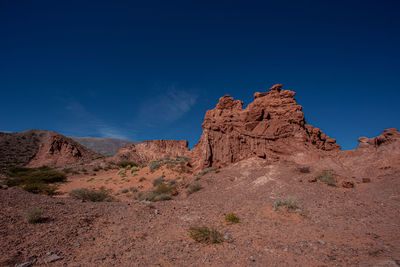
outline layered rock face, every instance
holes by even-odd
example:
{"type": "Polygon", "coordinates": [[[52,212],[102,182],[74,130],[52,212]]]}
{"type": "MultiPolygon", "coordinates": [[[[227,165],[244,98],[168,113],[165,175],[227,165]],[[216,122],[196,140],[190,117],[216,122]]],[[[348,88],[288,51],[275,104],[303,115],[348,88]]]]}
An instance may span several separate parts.
{"type": "Polygon", "coordinates": [[[64,136],[54,132],[49,132],[48,136],[42,142],[39,146],[38,152],[36,154],[33,159],[29,162],[28,167],[39,167],[45,165],[52,167],[56,167],[81,162],[87,162],[92,160],[100,156],[100,155],[90,150],[76,142],[64,136]]]}
{"type": "Polygon", "coordinates": [[[296,103],[294,91],[282,90],[282,85],[273,85],[269,92],[261,93],[255,93],[253,102],[243,109],[243,102],[232,98],[228,95],[220,98],[219,102],[215,108],[206,112],[204,123],[202,124],[203,132],[199,142],[191,152],[193,158],[197,168],[202,169],[208,167],[220,167],[254,156],[277,159],[288,157],[294,152],[304,152],[312,150],[329,151],[339,151],[340,147],[335,140],[324,134],[321,130],[310,125],[306,125],[302,107],[296,103]]]}
{"type": "Polygon", "coordinates": [[[167,156],[172,157],[184,155],[188,154],[189,150],[188,145],[188,141],[184,140],[179,141],[177,140],[155,140],[151,141],[144,141],[139,144],[135,145],[129,145],[118,150],[117,154],[113,157],[114,161],[132,161],[141,164],[145,164],[152,160],[160,159],[167,156]]]}

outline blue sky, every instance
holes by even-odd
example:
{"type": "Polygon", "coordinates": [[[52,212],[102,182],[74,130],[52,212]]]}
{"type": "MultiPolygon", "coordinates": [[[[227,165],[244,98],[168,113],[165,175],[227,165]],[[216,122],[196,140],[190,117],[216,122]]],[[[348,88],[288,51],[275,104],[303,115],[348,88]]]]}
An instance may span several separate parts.
{"type": "Polygon", "coordinates": [[[227,94],[244,101],[246,105],[252,101],[254,92],[265,91],[274,84],[283,83],[283,87],[297,92],[296,99],[303,107],[307,122],[322,129],[326,134],[336,139],[344,149],[356,148],[358,136],[376,137],[384,128],[400,127],[399,101],[400,97],[400,21],[398,17],[400,1],[162,1],[22,1],[0,0],[0,131],[18,131],[34,128],[53,130],[66,135],[83,136],[116,137],[138,140],[167,139],[188,139],[191,146],[200,138],[205,110],[215,107],[219,97],[227,94]]]}

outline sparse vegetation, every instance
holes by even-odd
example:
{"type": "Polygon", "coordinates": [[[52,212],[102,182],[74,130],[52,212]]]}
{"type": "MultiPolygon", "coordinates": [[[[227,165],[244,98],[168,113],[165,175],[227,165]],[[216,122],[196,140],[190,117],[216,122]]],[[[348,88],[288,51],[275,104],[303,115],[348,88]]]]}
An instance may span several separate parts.
{"type": "Polygon", "coordinates": [[[141,182],[145,181],[147,179],[144,177],[140,177],[138,181],[141,182]]]}
{"type": "Polygon", "coordinates": [[[215,170],[216,169],[212,167],[208,167],[210,168],[207,168],[203,170],[198,174],[197,175],[194,179],[196,181],[200,180],[201,177],[210,172],[215,170]]]}
{"type": "Polygon", "coordinates": [[[130,191],[134,193],[138,191],[138,188],[134,187],[132,187],[128,189],[130,190],[130,191]]]}
{"type": "Polygon", "coordinates": [[[135,199],[142,201],[144,200],[149,201],[157,201],[170,200],[172,197],[172,191],[175,190],[175,187],[170,187],[164,184],[159,184],[155,190],[148,192],[140,192],[135,195],[135,199]]]}
{"type": "Polygon", "coordinates": [[[129,189],[124,189],[120,191],[122,192],[120,193],[123,193],[124,194],[129,192],[129,189]]]}
{"type": "Polygon", "coordinates": [[[97,172],[101,170],[103,168],[100,166],[93,168],[93,171],[97,172]]]}
{"type": "Polygon", "coordinates": [[[336,180],[331,172],[327,171],[323,171],[323,172],[316,176],[317,180],[318,180],[329,185],[330,186],[335,186],[336,184],[336,180]]]}
{"type": "Polygon", "coordinates": [[[238,223],[240,222],[240,218],[235,214],[234,213],[230,213],[225,216],[225,221],[229,223],[238,223]]]}
{"type": "Polygon", "coordinates": [[[131,175],[135,175],[138,170],[140,170],[140,167],[136,166],[133,166],[133,168],[132,166],[130,170],[131,174],[131,175]]]}
{"type": "Polygon", "coordinates": [[[157,186],[163,183],[164,183],[165,179],[164,180],[164,175],[163,175],[159,177],[154,180],[153,180],[152,184],[154,185],[152,186],[157,186]]]}
{"type": "Polygon", "coordinates": [[[189,228],[189,233],[192,238],[196,241],[202,243],[211,244],[222,243],[224,240],[223,235],[218,231],[214,228],[210,228],[206,226],[193,226],[189,228]]]}
{"type": "Polygon", "coordinates": [[[176,184],[178,182],[174,179],[172,180],[168,180],[167,184],[168,182],[168,186],[169,184],[171,186],[176,184]]]}
{"type": "Polygon", "coordinates": [[[159,161],[150,161],[149,166],[150,171],[153,172],[157,169],[161,167],[161,165],[159,161]]]}
{"type": "Polygon", "coordinates": [[[28,222],[29,223],[33,224],[42,222],[45,219],[41,216],[43,215],[43,211],[39,208],[35,207],[30,207],[26,212],[25,217],[28,222]]]}
{"type": "Polygon", "coordinates": [[[288,210],[295,210],[299,209],[299,207],[295,198],[293,197],[289,197],[285,200],[278,199],[274,202],[273,206],[273,210],[275,211],[279,210],[280,207],[284,207],[288,210]]]}
{"type": "Polygon", "coordinates": [[[100,190],[95,190],[83,188],[77,189],[72,190],[69,194],[73,198],[87,201],[98,202],[102,202],[104,201],[109,202],[113,200],[112,196],[110,194],[106,189],[102,187],[100,190]]]}
{"type": "Polygon", "coordinates": [[[48,185],[60,182],[64,182],[66,179],[66,173],[54,170],[46,166],[41,166],[43,167],[35,168],[13,167],[8,170],[7,174],[9,178],[6,179],[4,183],[10,187],[15,186],[21,186],[25,190],[32,193],[41,193],[51,195],[55,193],[57,186],[55,185],[48,185]]]}
{"type": "Polygon", "coordinates": [[[134,162],[130,161],[121,161],[117,163],[118,166],[122,168],[127,168],[129,165],[129,168],[134,166],[138,166],[138,164],[134,162]]]}
{"type": "Polygon", "coordinates": [[[216,169],[212,167],[208,167],[210,168],[207,168],[201,171],[198,175],[199,176],[203,176],[208,173],[215,170],[216,169]]]}
{"type": "Polygon", "coordinates": [[[126,170],[127,169],[123,168],[121,169],[117,172],[117,176],[118,175],[122,178],[126,177],[126,170]]]}
{"type": "Polygon", "coordinates": [[[187,191],[185,192],[189,195],[202,189],[202,187],[199,183],[195,182],[195,183],[189,185],[187,191]]]}

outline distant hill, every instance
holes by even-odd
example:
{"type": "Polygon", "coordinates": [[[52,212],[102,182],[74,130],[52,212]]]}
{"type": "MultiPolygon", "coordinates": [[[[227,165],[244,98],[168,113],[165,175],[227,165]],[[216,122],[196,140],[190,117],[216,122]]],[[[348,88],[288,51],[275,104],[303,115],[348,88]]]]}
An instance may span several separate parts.
{"type": "Polygon", "coordinates": [[[119,149],[128,145],[133,144],[137,144],[141,142],[130,140],[121,139],[113,138],[109,138],[89,137],[68,137],[88,148],[93,151],[103,155],[106,156],[112,156],[116,154],[119,149]]]}
{"type": "Polygon", "coordinates": [[[0,172],[5,169],[11,166],[25,166],[36,167],[46,165],[51,167],[60,166],[81,162],[85,162],[90,161],[100,156],[99,154],[94,152],[77,142],[69,138],[55,132],[37,129],[28,130],[16,133],[6,133],[0,132],[0,172]]]}

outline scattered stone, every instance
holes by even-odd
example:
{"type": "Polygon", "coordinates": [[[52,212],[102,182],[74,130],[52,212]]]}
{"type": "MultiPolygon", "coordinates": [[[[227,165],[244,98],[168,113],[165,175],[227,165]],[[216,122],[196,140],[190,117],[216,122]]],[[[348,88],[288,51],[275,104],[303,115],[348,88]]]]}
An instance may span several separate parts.
{"type": "Polygon", "coordinates": [[[33,266],[33,263],[31,262],[27,262],[17,265],[17,267],[29,267],[33,266]]]}
{"type": "Polygon", "coordinates": [[[250,261],[255,262],[256,261],[254,257],[252,255],[249,259],[250,261]]]}
{"type": "Polygon", "coordinates": [[[370,183],[371,181],[371,179],[369,178],[362,178],[362,182],[365,183],[370,183]]]}
{"type": "Polygon", "coordinates": [[[284,251],[287,252],[291,249],[287,247],[288,248],[284,248],[284,251]]]}
{"type": "Polygon", "coordinates": [[[321,240],[317,240],[319,244],[320,242],[321,245],[325,245],[327,243],[325,241],[321,240]]]}
{"type": "Polygon", "coordinates": [[[224,238],[226,242],[233,242],[233,238],[231,234],[229,232],[224,234],[224,238]]]}
{"type": "Polygon", "coordinates": [[[351,181],[346,181],[346,180],[342,182],[342,187],[345,188],[354,188],[354,183],[351,181]]]}
{"type": "Polygon", "coordinates": [[[81,246],[79,242],[75,242],[74,245],[75,247],[79,248],[81,246]]]}
{"type": "Polygon", "coordinates": [[[308,179],[309,184],[310,183],[317,182],[317,178],[316,177],[312,177],[308,179]]]}
{"type": "Polygon", "coordinates": [[[8,186],[6,185],[0,185],[1,187],[0,188],[6,190],[8,189],[8,186]]]}
{"type": "Polygon", "coordinates": [[[64,258],[55,254],[52,254],[52,255],[46,258],[45,258],[44,262],[47,263],[49,263],[57,261],[62,259],[64,258]]]}

